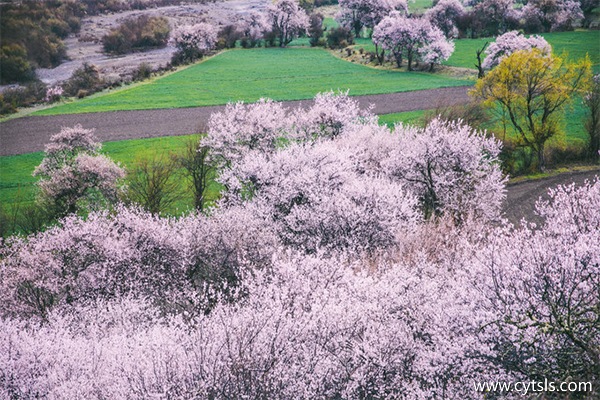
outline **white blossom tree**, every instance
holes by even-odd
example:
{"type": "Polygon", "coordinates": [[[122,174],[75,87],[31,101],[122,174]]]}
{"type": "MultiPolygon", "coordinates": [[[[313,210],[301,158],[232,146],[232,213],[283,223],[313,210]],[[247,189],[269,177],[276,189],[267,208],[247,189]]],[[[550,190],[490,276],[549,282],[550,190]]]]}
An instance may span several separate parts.
{"type": "Polygon", "coordinates": [[[271,28],[265,14],[258,12],[253,12],[246,16],[242,20],[240,29],[243,34],[243,40],[247,40],[248,42],[246,46],[251,47],[255,47],[260,41],[264,37],[264,33],[271,28]]]}
{"type": "MultiPolygon", "coordinates": [[[[390,130],[344,94],[326,93],[316,100],[303,120],[277,103],[262,101],[258,106],[234,104],[213,119],[213,144],[234,147],[221,175],[231,193],[210,214],[167,218],[123,206],[82,216],[69,215],[43,233],[0,240],[0,398],[257,398],[280,399],[382,398],[478,400],[485,396],[520,399],[524,393],[478,392],[471,382],[530,382],[545,377],[550,382],[598,382],[600,346],[600,181],[555,189],[535,207],[545,222],[514,227],[498,219],[505,184],[497,163],[499,142],[458,122],[435,121],[423,128],[399,125],[390,130]],[[236,128],[242,137],[254,127],[267,129],[255,141],[237,140],[225,131],[236,128]],[[282,120],[261,122],[269,113],[276,113],[282,120]],[[428,213],[441,216],[428,221],[428,213]]],[[[88,131],[70,128],[48,146],[56,157],[45,162],[46,168],[61,164],[63,157],[87,157],[99,147],[88,131]],[[73,156],[72,148],[87,149],[73,156]]],[[[586,386],[573,396],[595,395],[595,387],[586,386]]]]}
{"type": "Polygon", "coordinates": [[[93,130],[85,129],[79,124],[72,128],[63,128],[60,133],[52,136],[45,150],[45,156],[41,163],[35,170],[33,175],[39,177],[38,185],[42,203],[49,207],[54,215],[61,216],[75,212],[79,209],[92,209],[116,202],[119,189],[119,180],[125,176],[125,171],[107,157],[98,153],[101,147],[93,135],[93,130]]]}
{"type": "Polygon", "coordinates": [[[390,52],[393,56],[398,67],[401,67],[404,58],[406,58],[409,72],[413,69],[413,61],[425,61],[431,64],[439,62],[449,58],[453,51],[454,45],[446,39],[441,31],[436,27],[432,26],[428,19],[420,18],[408,18],[398,13],[392,13],[381,21],[375,28],[373,34],[373,42],[384,50],[390,52]]]}
{"type": "Polygon", "coordinates": [[[497,140],[486,137],[485,133],[475,131],[459,121],[448,122],[436,118],[423,129],[398,125],[395,130],[399,142],[384,165],[390,174],[407,183],[408,187],[419,196],[425,217],[449,213],[458,223],[472,217],[488,220],[498,220],[503,199],[505,179],[501,171],[498,158],[501,146],[497,140]]]}
{"type": "Polygon", "coordinates": [[[408,7],[406,0],[339,0],[340,10],[336,17],[340,24],[352,30],[358,38],[363,28],[373,29],[381,20],[392,12],[397,11],[407,15],[408,7]]]}
{"type": "Polygon", "coordinates": [[[177,52],[174,59],[180,62],[192,62],[203,57],[216,46],[218,33],[217,28],[210,24],[206,23],[199,23],[192,25],[185,25],[178,28],[173,32],[170,42],[173,46],[177,48],[177,52]]]}
{"type": "Polygon", "coordinates": [[[217,162],[228,164],[238,161],[249,153],[269,154],[275,151],[280,140],[292,129],[293,123],[288,117],[288,113],[281,104],[268,99],[262,99],[252,104],[245,104],[241,102],[228,104],[223,112],[212,114],[209,120],[207,137],[202,140],[202,144],[211,148],[211,152],[217,162]]]}
{"type": "Polygon", "coordinates": [[[525,226],[517,231],[498,233],[477,259],[486,278],[477,284],[489,297],[495,320],[486,330],[490,336],[488,340],[495,341],[501,350],[495,359],[508,370],[519,371],[529,377],[543,376],[550,380],[563,381],[568,377],[574,381],[597,381],[600,364],[600,329],[598,308],[600,301],[600,181],[577,187],[573,185],[550,190],[550,200],[537,203],[537,212],[545,221],[542,226],[525,226]]]}
{"type": "Polygon", "coordinates": [[[569,0],[535,0],[527,3],[521,10],[521,16],[525,21],[525,26],[528,31],[535,32],[546,32],[573,29],[573,24],[576,20],[583,19],[584,15],[579,1],[569,0]]]}
{"type": "Polygon", "coordinates": [[[539,49],[544,55],[551,55],[551,47],[543,37],[536,35],[531,36],[528,38],[516,31],[511,31],[497,37],[495,41],[485,50],[486,56],[482,64],[483,68],[491,69],[499,64],[504,58],[517,51],[522,50],[529,50],[533,48],[539,49]]]}
{"type": "Polygon", "coordinates": [[[273,31],[278,37],[280,47],[285,47],[294,39],[308,28],[309,24],[308,16],[295,0],[279,0],[267,9],[268,18],[271,22],[273,31]]]}
{"type": "Polygon", "coordinates": [[[465,9],[462,3],[458,0],[440,0],[435,6],[431,8],[425,13],[425,17],[429,19],[432,24],[440,29],[448,39],[457,37],[458,33],[456,25],[457,20],[465,13],[465,9]]]}

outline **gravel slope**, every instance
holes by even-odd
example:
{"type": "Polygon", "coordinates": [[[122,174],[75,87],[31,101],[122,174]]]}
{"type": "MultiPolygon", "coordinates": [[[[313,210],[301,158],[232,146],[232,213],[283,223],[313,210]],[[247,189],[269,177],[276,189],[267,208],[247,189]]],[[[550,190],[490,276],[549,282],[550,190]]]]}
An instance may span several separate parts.
{"type": "MultiPolygon", "coordinates": [[[[204,131],[211,113],[223,110],[223,105],[193,108],[126,111],[48,116],[31,116],[13,119],[0,123],[0,156],[21,154],[43,150],[51,135],[59,132],[61,127],[79,124],[86,128],[94,128],[96,136],[103,142],[130,139],[190,134],[204,131]]],[[[373,111],[378,114],[420,110],[465,103],[469,100],[467,91],[470,87],[445,88],[399,93],[360,96],[356,97],[363,108],[374,105],[373,111]]],[[[312,102],[308,100],[283,102],[290,107],[306,106],[312,102]]]]}

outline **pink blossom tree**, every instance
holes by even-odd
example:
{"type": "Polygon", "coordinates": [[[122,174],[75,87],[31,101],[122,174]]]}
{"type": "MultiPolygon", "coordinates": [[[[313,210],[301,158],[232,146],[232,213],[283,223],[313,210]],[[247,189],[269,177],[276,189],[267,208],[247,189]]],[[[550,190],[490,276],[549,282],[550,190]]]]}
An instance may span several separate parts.
{"type": "Polygon", "coordinates": [[[75,212],[79,209],[92,209],[104,206],[108,203],[113,203],[117,200],[119,180],[123,178],[125,174],[124,170],[107,157],[99,154],[101,144],[95,141],[92,130],[84,129],[80,124],[72,128],[63,128],[60,133],[52,136],[45,150],[45,156],[41,163],[35,170],[33,175],[40,177],[38,184],[40,191],[41,201],[51,209],[54,214],[61,216],[75,212]]]}
{"type": "MultiPolygon", "coordinates": [[[[190,214],[179,218],[166,218],[122,206],[83,217],[71,214],[46,231],[27,237],[11,237],[0,244],[0,398],[260,398],[279,399],[350,398],[481,399],[471,382],[539,380],[597,382],[599,365],[600,233],[600,181],[555,189],[536,207],[545,223],[512,227],[499,218],[505,180],[498,166],[499,142],[460,123],[435,120],[423,128],[398,125],[391,131],[345,94],[325,93],[316,98],[303,115],[266,100],[254,105],[233,104],[212,119],[212,129],[207,138],[226,159],[219,178],[228,188],[220,204],[207,215],[190,214]]],[[[48,158],[46,169],[66,158],[89,157],[100,148],[88,131],[76,133],[71,127],[49,145],[56,159],[48,158]],[[73,147],[87,150],[73,154],[73,147]]]]}
{"type": "Polygon", "coordinates": [[[339,0],[340,12],[336,15],[336,19],[341,25],[353,30],[356,37],[359,37],[363,28],[373,29],[381,20],[392,12],[397,11],[407,15],[408,7],[406,0],[339,0]]]}
{"type": "Polygon", "coordinates": [[[295,0],[279,0],[267,9],[268,18],[271,22],[274,33],[277,35],[280,47],[286,47],[291,41],[308,28],[309,24],[308,16],[295,0]]]}
{"type": "Polygon", "coordinates": [[[454,42],[447,39],[444,35],[441,30],[435,28],[431,31],[428,44],[422,49],[421,54],[422,61],[430,64],[430,71],[433,71],[435,65],[440,64],[444,61],[448,60],[454,51],[455,47],[454,42]]]}
{"type": "Polygon", "coordinates": [[[398,234],[413,227],[418,219],[416,199],[411,193],[403,189],[402,184],[384,177],[377,179],[356,170],[348,154],[350,150],[343,146],[344,140],[335,140],[312,144],[295,144],[269,157],[251,156],[220,176],[229,192],[226,198],[229,204],[243,202],[256,214],[272,225],[284,244],[311,253],[321,249],[329,251],[351,250],[372,252],[391,246],[398,234]]]}
{"type": "Polygon", "coordinates": [[[562,30],[569,30],[573,29],[573,24],[576,20],[583,19],[584,15],[581,6],[580,2],[572,0],[535,0],[529,2],[522,8],[521,15],[525,22],[526,29],[531,32],[546,32],[562,30]]]}
{"type": "Polygon", "coordinates": [[[346,129],[354,124],[365,122],[373,121],[375,117],[370,110],[365,110],[361,109],[357,101],[349,96],[347,92],[340,92],[336,93],[330,90],[330,92],[318,93],[315,97],[313,103],[308,109],[298,108],[291,118],[294,123],[294,138],[302,140],[311,140],[324,137],[331,138],[337,137],[346,129]]]}
{"type": "Polygon", "coordinates": [[[268,99],[261,99],[257,103],[247,104],[241,102],[228,104],[223,112],[212,114],[209,120],[207,137],[202,140],[202,145],[210,147],[215,161],[225,164],[235,163],[249,153],[273,153],[277,147],[280,139],[284,138],[292,128],[293,122],[288,117],[288,113],[281,104],[268,99]]]}
{"type": "Polygon", "coordinates": [[[243,34],[242,41],[248,41],[246,45],[242,42],[242,45],[246,47],[255,47],[260,41],[263,37],[265,32],[270,29],[269,22],[264,14],[265,13],[253,12],[246,16],[242,20],[240,29],[243,34]]]}
{"type": "Polygon", "coordinates": [[[203,57],[210,51],[214,49],[216,45],[218,33],[217,29],[213,25],[206,23],[199,23],[192,25],[185,25],[178,28],[173,32],[170,42],[177,50],[174,60],[185,63],[192,62],[203,57]]]}
{"type": "Polygon", "coordinates": [[[474,6],[471,11],[472,19],[470,26],[473,32],[481,36],[495,36],[517,28],[519,24],[519,14],[515,7],[515,0],[484,0],[474,6]]]}
{"type": "Polygon", "coordinates": [[[511,31],[497,37],[495,42],[494,42],[485,50],[486,56],[482,64],[483,68],[491,69],[499,64],[504,58],[517,51],[522,50],[529,50],[533,48],[538,48],[544,55],[550,55],[551,51],[551,47],[543,37],[536,35],[534,35],[528,38],[516,31],[511,31]]]}
{"type": "Polygon", "coordinates": [[[423,212],[426,218],[437,215],[448,214],[458,222],[474,217],[485,220],[498,220],[504,195],[505,179],[501,171],[498,158],[501,146],[497,140],[486,137],[485,133],[478,132],[458,121],[450,122],[435,119],[423,129],[398,125],[394,131],[398,138],[398,144],[384,164],[391,174],[407,184],[420,199],[423,212]]]}
{"type": "Polygon", "coordinates": [[[458,32],[456,25],[458,19],[465,13],[465,9],[462,3],[458,0],[440,0],[435,6],[431,8],[425,13],[425,17],[429,19],[432,24],[440,29],[447,38],[457,38],[458,32]]]}
{"type": "Polygon", "coordinates": [[[383,19],[375,28],[373,34],[373,42],[384,50],[389,51],[395,59],[398,67],[401,67],[404,57],[406,57],[409,72],[413,69],[413,61],[418,60],[424,60],[429,63],[438,62],[448,58],[452,53],[454,46],[446,40],[442,32],[436,27],[432,26],[428,19],[420,18],[407,18],[398,13],[393,13],[383,19]]]}
{"type": "Polygon", "coordinates": [[[488,294],[495,321],[486,330],[492,341],[502,348],[495,360],[509,370],[521,372],[530,378],[542,375],[549,380],[563,380],[568,376],[575,381],[597,381],[600,364],[600,326],[598,322],[598,308],[600,304],[600,202],[600,180],[577,188],[573,185],[550,190],[550,201],[537,203],[536,210],[546,220],[542,226],[526,226],[516,231],[498,234],[478,257],[485,279],[479,282],[480,290],[488,294]]]}

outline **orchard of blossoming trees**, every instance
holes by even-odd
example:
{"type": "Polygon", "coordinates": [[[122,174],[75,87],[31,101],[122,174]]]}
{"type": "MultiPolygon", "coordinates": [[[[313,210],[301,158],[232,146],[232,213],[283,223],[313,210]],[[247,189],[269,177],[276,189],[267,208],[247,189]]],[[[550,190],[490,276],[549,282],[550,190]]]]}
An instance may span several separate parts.
{"type": "MultiPolygon", "coordinates": [[[[0,398],[245,398],[300,399],[329,398],[480,399],[472,384],[478,381],[586,381],[599,385],[600,319],[600,181],[555,190],[536,209],[547,221],[541,226],[510,227],[499,214],[505,183],[498,164],[499,142],[458,122],[435,120],[423,129],[400,125],[390,130],[345,94],[325,93],[304,111],[290,110],[267,99],[256,104],[232,104],[211,118],[209,132],[200,145],[210,147],[224,190],[221,202],[208,213],[169,219],[120,205],[82,217],[71,214],[43,233],[4,240],[0,248],[0,398]]],[[[74,129],[60,134],[80,133],[69,142],[78,149],[91,142],[85,129],[74,129]]],[[[50,169],[52,151],[42,165],[51,179],[54,169],[50,169]]],[[[485,396],[508,398],[512,394],[489,393],[485,396]]]]}

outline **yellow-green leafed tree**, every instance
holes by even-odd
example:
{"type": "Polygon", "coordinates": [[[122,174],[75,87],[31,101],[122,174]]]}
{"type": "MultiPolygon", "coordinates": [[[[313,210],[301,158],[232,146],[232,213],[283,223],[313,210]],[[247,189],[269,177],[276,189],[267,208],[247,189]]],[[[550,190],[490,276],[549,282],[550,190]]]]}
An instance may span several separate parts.
{"type": "Polygon", "coordinates": [[[521,144],[530,148],[537,155],[538,167],[542,171],[545,167],[544,148],[547,141],[562,132],[561,122],[566,107],[575,94],[583,92],[591,82],[591,63],[588,57],[577,62],[567,62],[564,57],[545,55],[536,48],[529,50],[517,51],[504,59],[499,65],[478,81],[470,94],[482,100],[484,105],[491,107],[501,107],[518,135],[521,144]]]}

